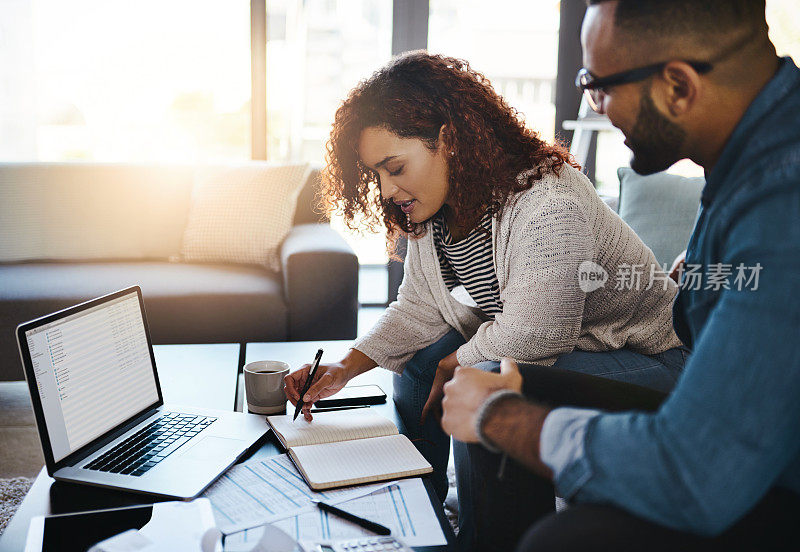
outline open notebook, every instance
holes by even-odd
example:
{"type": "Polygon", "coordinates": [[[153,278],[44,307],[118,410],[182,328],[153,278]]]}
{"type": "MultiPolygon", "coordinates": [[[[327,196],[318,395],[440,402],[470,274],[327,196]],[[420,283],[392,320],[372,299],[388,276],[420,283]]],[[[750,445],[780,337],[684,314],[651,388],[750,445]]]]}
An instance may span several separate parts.
{"type": "Polygon", "coordinates": [[[367,409],[355,409],[315,414],[312,423],[299,418],[293,423],[291,415],[268,416],[267,421],[288,451],[290,456],[311,488],[317,490],[349,485],[361,484],[430,473],[432,468],[407,437],[400,434],[393,422],[367,409]]]}

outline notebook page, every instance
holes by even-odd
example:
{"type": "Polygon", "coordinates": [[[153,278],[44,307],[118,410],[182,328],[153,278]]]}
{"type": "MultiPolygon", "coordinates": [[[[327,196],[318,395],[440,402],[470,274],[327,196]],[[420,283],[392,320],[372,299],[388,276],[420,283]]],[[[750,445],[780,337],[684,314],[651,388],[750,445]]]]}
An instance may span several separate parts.
{"type": "Polygon", "coordinates": [[[421,475],[432,471],[431,466],[408,439],[405,435],[392,435],[368,439],[331,443],[320,445],[295,447],[290,450],[290,454],[294,459],[312,489],[319,489],[391,479],[414,475],[421,475]]]}
{"type": "Polygon", "coordinates": [[[307,422],[301,415],[296,421],[292,422],[292,414],[266,417],[268,422],[287,448],[298,446],[368,438],[397,434],[398,430],[394,423],[386,418],[367,409],[355,409],[313,414],[313,422],[307,422]]]}

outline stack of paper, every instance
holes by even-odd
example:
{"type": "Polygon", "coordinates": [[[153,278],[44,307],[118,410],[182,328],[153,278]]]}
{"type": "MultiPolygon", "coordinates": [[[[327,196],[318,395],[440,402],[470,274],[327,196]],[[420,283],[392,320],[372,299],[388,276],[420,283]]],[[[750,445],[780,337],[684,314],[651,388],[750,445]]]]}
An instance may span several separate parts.
{"type": "MultiPolygon", "coordinates": [[[[217,523],[226,533],[265,522],[272,523],[297,540],[333,540],[372,535],[358,526],[321,511],[311,502],[312,498],[323,500],[362,517],[375,521],[392,529],[392,534],[401,538],[410,546],[425,546],[446,545],[446,540],[421,478],[416,478],[372,485],[320,492],[310,490],[292,463],[285,454],[262,461],[251,461],[233,467],[208,489],[204,496],[210,500],[217,523]]],[[[250,549],[260,539],[263,529],[255,528],[234,533],[226,538],[225,550],[231,552],[250,549]]]]}
{"type": "Polygon", "coordinates": [[[264,461],[250,461],[232,467],[207,489],[203,496],[210,499],[217,525],[225,531],[235,530],[235,528],[274,521],[316,509],[311,499],[323,500],[333,505],[366,494],[385,487],[387,483],[320,492],[311,491],[289,458],[285,454],[269,458],[264,461]]]}
{"type": "MultiPolygon", "coordinates": [[[[364,518],[377,522],[390,528],[393,536],[397,536],[410,546],[438,546],[447,544],[446,540],[421,479],[415,478],[398,481],[373,493],[341,503],[338,507],[364,518]]],[[[354,524],[320,510],[316,510],[273,522],[274,525],[296,540],[322,541],[376,536],[374,534],[354,524]]],[[[226,538],[225,552],[248,551],[261,537],[262,527],[236,533],[226,538]]]]}

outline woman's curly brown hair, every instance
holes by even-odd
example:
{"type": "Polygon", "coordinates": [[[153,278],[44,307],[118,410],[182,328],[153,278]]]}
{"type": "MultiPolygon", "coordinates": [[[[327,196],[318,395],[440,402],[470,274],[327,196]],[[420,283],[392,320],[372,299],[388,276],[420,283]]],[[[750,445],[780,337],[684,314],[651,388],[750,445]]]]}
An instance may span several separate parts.
{"type": "Polygon", "coordinates": [[[421,236],[424,232],[424,223],[409,223],[399,206],[380,197],[380,176],[360,161],[357,146],[362,130],[371,127],[384,128],[401,137],[422,139],[432,151],[437,150],[440,130],[444,124],[443,140],[448,152],[449,195],[458,227],[473,229],[487,211],[493,214],[501,211],[510,195],[529,188],[546,173],[558,173],[565,162],[578,167],[562,146],[548,144],[535,132],[525,127],[521,115],[496,93],[487,78],[471,68],[464,60],[418,51],[399,56],[353,89],[337,111],[327,148],[326,165],[322,172],[322,203],[328,213],[339,212],[350,229],[357,230],[357,217],[374,232],[382,221],[387,228],[390,250],[399,235],[421,236]],[[519,181],[516,176],[531,168],[531,175],[524,181],[519,181]]]}

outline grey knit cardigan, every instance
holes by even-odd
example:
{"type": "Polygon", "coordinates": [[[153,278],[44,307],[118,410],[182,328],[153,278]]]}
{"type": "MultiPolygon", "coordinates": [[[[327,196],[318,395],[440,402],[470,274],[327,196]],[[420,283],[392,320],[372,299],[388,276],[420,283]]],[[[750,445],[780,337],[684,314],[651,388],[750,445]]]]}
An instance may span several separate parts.
{"type": "MultiPolygon", "coordinates": [[[[587,178],[579,171],[565,164],[557,175],[549,173],[527,190],[513,196],[492,222],[493,262],[499,284],[502,312],[489,321],[460,287],[449,293],[443,280],[429,221],[424,236],[409,240],[403,278],[398,295],[372,329],[352,346],[386,369],[401,373],[406,362],[419,350],[431,344],[454,328],[468,341],[457,350],[459,364],[472,365],[482,361],[510,357],[522,362],[551,366],[559,356],[575,350],[604,351],[626,348],[645,354],[656,354],[681,344],[673,330],[671,305],[678,288],[664,273],[653,254],[628,225],[602,201],[587,178]],[[581,269],[594,266],[585,261],[599,265],[608,275],[604,286],[585,293],[579,281],[581,269]]],[[[527,171],[517,178],[528,178],[527,171]]]]}

